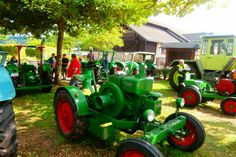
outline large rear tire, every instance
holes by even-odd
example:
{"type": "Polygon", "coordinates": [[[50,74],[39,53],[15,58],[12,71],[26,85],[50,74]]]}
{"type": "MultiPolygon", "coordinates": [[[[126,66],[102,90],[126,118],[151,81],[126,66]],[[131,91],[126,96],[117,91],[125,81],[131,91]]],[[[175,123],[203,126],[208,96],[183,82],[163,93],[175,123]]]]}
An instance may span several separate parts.
{"type": "Polygon", "coordinates": [[[158,148],[157,148],[153,145],[144,140],[136,138],[129,138],[131,139],[127,139],[123,141],[122,141],[118,148],[116,152],[116,157],[163,157],[162,153],[160,152],[158,148]]]}
{"type": "Polygon", "coordinates": [[[180,92],[180,97],[183,97],[185,101],[185,106],[188,107],[194,107],[201,103],[202,99],[201,93],[196,88],[191,86],[186,86],[188,87],[184,87],[180,92]]]}
{"type": "MultiPolygon", "coordinates": [[[[187,113],[179,112],[177,115],[182,115],[186,117],[186,124],[184,128],[174,135],[170,134],[167,139],[168,143],[176,148],[187,152],[191,152],[201,147],[205,140],[205,130],[203,126],[200,122],[199,120],[198,120],[193,116],[187,113]]],[[[176,113],[174,113],[170,115],[165,119],[165,122],[167,122],[175,118],[176,116],[176,113]]]]}
{"type": "Polygon", "coordinates": [[[236,98],[234,97],[228,97],[226,98],[222,101],[220,105],[221,109],[224,114],[232,116],[236,116],[236,98]]]}
{"type": "Polygon", "coordinates": [[[179,73],[178,72],[178,68],[179,67],[175,66],[171,68],[169,76],[169,83],[173,89],[177,91],[179,88],[179,84],[178,75],[179,73]]]}
{"type": "Polygon", "coordinates": [[[54,98],[54,110],[56,118],[57,125],[60,131],[63,136],[70,140],[79,139],[82,137],[83,137],[87,130],[88,126],[88,119],[85,117],[79,117],[77,110],[76,105],[73,100],[69,93],[64,89],[60,89],[62,90],[57,91],[54,98]]]}
{"type": "Polygon", "coordinates": [[[18,153],[17,148],[18,144],[16,132],[16,128],[14,112],[12,106],[12,102],[10,101],[6,101],[8,102],[0,102],[0,157],[16,157],[18,153]]]}

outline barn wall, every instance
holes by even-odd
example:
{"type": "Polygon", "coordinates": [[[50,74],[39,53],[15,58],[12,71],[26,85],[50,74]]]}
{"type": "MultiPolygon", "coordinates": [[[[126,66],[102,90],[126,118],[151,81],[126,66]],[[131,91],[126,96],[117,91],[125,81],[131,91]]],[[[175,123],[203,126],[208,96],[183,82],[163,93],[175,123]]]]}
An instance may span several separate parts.
{"type": "Polygon", "coordinates": [[[168,66],[173,60],[178,59],[193,60],[195,59],[195,54],[197,50],[195,49],[168,49],[167,47],[166,52],[166,66],[168,66]]]}

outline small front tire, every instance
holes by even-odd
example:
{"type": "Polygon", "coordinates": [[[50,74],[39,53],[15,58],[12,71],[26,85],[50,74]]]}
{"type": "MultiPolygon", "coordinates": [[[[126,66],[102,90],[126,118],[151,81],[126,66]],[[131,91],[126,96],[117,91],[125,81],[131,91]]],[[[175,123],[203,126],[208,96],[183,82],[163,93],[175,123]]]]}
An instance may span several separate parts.
{"type": "Polygon", "coordinates": [[[118,148],[116,152],[116,157],[164,157],[161,152],[160,152],[158,148],[155,147],[155,146],[144,140],[136,138],[129,138],[131,139],[127,139],[123,141],[122,141],[118,148]]]}
{"type": "MultiPolygon", "coordinates": [[[[186,117],[186,123],[184,128],[178,133],[177,132],[175,136],[171,134],[168,136],[167,140],[169,143],[171,145],[178,149],[188,152],[190,152],[194,151],[200,147],[201,147],[205,140],[205,130],[203,126],[200,122],[199,120],[198,120],[193,116],[187,113],[179,112],[177,115],[182,115],[186,117]]],[[[167,122],[175,118],[177,113],[173,113],[166,118],[165,122],[167,122]]]]}
{"type": "Polygon", "coordinates": [[[184,87],[180,92],[180,97],[183,97],[185,101],[185,106],[188,107],[194,107],[201,103],[202,99],[201,93],[196,88],[191,86],[186,86],[188,87],[184,87]]]}
{"type": "Polygon", "coordinates": [[[234,97],[228,97],[226,98],[221,102],[220,107],[223,113],[230,116],[236,116],[236,98],[234,97]]]}

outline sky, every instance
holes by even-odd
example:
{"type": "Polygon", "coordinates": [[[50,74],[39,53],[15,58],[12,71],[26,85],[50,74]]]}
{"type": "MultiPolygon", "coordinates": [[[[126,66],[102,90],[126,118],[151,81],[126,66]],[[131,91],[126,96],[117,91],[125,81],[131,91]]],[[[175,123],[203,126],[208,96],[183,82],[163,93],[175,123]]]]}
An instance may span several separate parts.
{"type": "Polygon", "coordinates": [[[193,33],[208,32],[212,32],[216,34],[232,34],[236,35],[236,0],[217,0],[219,1],[217,5],[210,9],[208,9],[207,5],[202,5],[198,7],[191,13],[181,18],[174,17],[161,14],[155,17],[154,17],[149,18],[153,21],[159,22],[176,29],[180,32],[183,33],[193,33]]]}

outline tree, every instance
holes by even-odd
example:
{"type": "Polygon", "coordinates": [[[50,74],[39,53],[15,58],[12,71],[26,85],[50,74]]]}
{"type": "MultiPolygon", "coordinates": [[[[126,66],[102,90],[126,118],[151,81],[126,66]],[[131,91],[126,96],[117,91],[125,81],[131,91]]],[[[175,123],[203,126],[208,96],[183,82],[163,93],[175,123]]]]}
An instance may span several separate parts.
{"type": "Polygon", "coordinates": [[[122,33],[123,31],[120,29],[122,28],[113,28],[112,30],[108,31],[91,34],[87,33],[82,34],[84,35],[79,36],[78,40],[82,43],[82,46],[81,46],[83,50],[88,50],[91,46],[96,50],[110,50],[116,46],[123,46],[122,33]]]}
{"type": "Polygon", "coordinates": [[[149,16],[165,12],[164,13],[182,16],[187,13],[193,10],[195,6],[206,2],[209,0],[173,0],[162,1],[160,0],[16,0],[14,1],[4,0],[0,2],[0,25],[5,31],[18,32],[30,32],[35,35],[38,36],[42,34],[53,33],[57,33],[57,56],[58,58],[55,81],[59,84],[59,79],[64,33],[66,32],[71,35],[77,35],[84,30],[95,33],[106,30],[112,30],[113,27],[117,27],[123,24],[141,24],[145,22],[149,16]]]}

